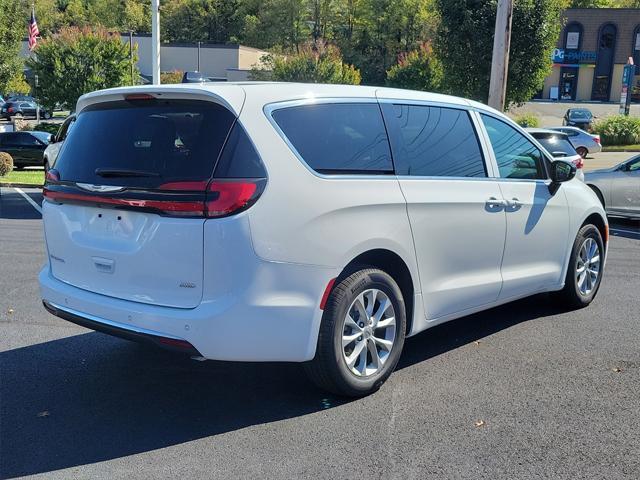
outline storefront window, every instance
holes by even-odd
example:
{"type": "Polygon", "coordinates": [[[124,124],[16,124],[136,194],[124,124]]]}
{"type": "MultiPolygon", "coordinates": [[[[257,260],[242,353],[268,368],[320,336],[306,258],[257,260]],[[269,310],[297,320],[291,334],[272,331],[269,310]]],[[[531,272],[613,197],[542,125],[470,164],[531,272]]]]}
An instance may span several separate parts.
{"type": "Polygon", "coordinates": [[[608,101],[611,88],[611,79],[613,68],[617,30],[613,24],[606,24],[601,27],[599,31],[597,61],[594,74],[592,93],[591,100],[608,101]]]}

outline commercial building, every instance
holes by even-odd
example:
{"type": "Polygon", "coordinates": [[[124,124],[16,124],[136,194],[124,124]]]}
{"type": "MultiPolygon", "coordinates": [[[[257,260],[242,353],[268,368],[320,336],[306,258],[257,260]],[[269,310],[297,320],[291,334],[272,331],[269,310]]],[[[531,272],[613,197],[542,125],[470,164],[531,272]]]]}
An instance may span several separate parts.
{"type": "Polygon", "coordinates": [[[619,102],[621,94],[623,69],[631,57],[637,67],[631,93],[633,102],[640,102],[640,43],[640,9],[613,9],[596,8],[592,9],[568,9],[563,12],[563,29],[553,56],[554,63],[552,73],[546,78],[541,98],[568,101],[588,101],[619,102]]]}
{"type": "MultiPolygon", "coordinates": [[[[268,52],[238,44],[208,44],[202,43],[200,50],[200,71],[206,76],[219,80],[236,81],[246,80],[252,67],[260,64],[261,57],[268,52]]],[[[163,43],[160,49],[161,71],[166,72],[177,70],[182,71],[198,71],[198,45],[194,43],[163,43]]],[[[148,80],[152,77],[152,39],[150,34],[134,34],[132,38],[133,44],[137,46],[137,53],[138,59],[136,65],[141,75],[148,80]]],[[[27,41],[25,39],[22,46],[22,56],[26,58],[29,54],[27,41]]],[[[122,41],[128,44],[129,40],[129,34],[121,34],[122,41]]]]}

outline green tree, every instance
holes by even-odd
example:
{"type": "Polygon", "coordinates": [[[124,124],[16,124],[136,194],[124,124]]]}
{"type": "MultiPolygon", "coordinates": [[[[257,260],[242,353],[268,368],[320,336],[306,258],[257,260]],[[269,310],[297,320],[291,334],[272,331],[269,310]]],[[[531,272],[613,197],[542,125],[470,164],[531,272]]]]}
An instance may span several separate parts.
{"type": "Polygon", "coordinates": [[[264,68],[254,68],[251,73],[251,78],[257,80],[272,80],[292,82],[317,83],[348,84],[358,85],[361,80],[359,71],[352,66],[344,63],[338,51],[335,47],[321,45],[314,47],[307,46],[301,47],[299,53],[287,56],[281,55],[269,55],[262,59],[264,68]]]}
{"type": "MultiPolygon", "coordinates": [[[[488,96],[497,0],[437,0],[441,21],[436,40],[436,53],[443,63],[445,87],[450,93],[486,102],[488,96]]],[[[560,34],[561,24],[559,19],[563,0],[515,0],[514,6],[507,86],[506,104],[521,103],[529,100],[542,86],[545,78],[551,71],[551,53],[560,34]]]]}
{"type": "Polygon", "coordinates": [[[21,45],[21,41],[26,32],[26,21],[19,3],[14,0],[0,0],[0,92],[8,92],[10,83],[15,82],[22,74],[22,62],[19,56],[21,45]]]}
{"type": "Polygon", "coordinates": [[[440,90],[443,76],[442,65],[435,55],[430,44],[424,44],[419,50],[415,50],[400,56],[398,63],[391,68],[387,73],[387,83],[389,86],[407,89],[436,92],[440,90]]]}
{"type": "Polygon", "coordinates": [[[163,6],[161,17],[163,38],[167,41],[183,42],[202,41],[221,43],[228,42],[232,36],[238,35],[242,23],[237,13],[239,0],[170,0],[163,6]]]}
{"type": "MultiPolygon", "coordinates": [[[[52,108],[57,102],[73,109],[77,100],[82,94],[100,89],[132,84],[130,72],[129,47],[121,41],[119,35],[113,35],[102,29],[80,29],[73,27],[65,27],[60,33],[40,41],[35,51],[37,55],[27,61],[28,65],[39,78],[39,97],[45,107],[52,108]]],[[[138,73],[134,71],[134,79],[138,73]]]]}

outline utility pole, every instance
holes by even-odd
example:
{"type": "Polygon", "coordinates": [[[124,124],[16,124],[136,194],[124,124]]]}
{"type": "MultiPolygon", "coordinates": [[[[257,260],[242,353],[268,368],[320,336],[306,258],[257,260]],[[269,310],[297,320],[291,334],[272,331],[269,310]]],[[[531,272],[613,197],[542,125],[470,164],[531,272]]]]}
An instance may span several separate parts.
{"type": "Polygon", "coordinates": [[[131,84],[135,86],[134,73],[133,50],[133,31],[129,29],[129,46],[130,66],[131,84]]]}
{"type": "Polygon", "coordinates": [[[151,0],[152,30],[152,71],[153,85],[160,85],[160,21],[159,14],[160,0],[151,0]]]}
{"type": "Polygon", "coordinates": [[[488,104],[492,107],[503,112],[505,103],[511,32],[513,8],[513,0],[498,0],[493,49],[488,104]]]}
{"type": "Polygon", "coordinates": [[[197,43],[197,70],[199,73],[200,69],[200,63],[201,43],[199,40],[197,43]]]}

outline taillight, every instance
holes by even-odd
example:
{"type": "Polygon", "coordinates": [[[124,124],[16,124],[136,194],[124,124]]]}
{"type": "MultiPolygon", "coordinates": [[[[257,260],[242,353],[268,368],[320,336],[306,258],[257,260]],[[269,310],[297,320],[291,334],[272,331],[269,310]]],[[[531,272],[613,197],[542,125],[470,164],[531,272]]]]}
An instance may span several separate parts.
{"type": "Polygon", "coordinates": [[[14,108],[12,107],[8,107],[8,108],[7,112],[10,113],[14,112],[14,108]]]}
{"type": "Polygon", "coordinates": [[[573,162],[577,169],[582,169],[584,165],[584,161],[583,158],[580,158],[573,161],[573,162]]]}
{"type": "Polygon", "coordinates": [[[600,145],[601,140],[599,135],[595,135],[594,134],[593,139],[596,143],[600,145]]]}
{"type": "Polygon", "coordinates": [[[206,216],[212,218],[226,216],[244,210],[253,204],[259,197],[262,192],[264,184],[264,180],[253,180],[243,179],[241,180],[218,180],[214,181],[209,185],[206,204],[206,216]]]}
{"type": "Polygon", "coordinates": [[[46,172],[45,177],[45,181],[50,182],[59,182],[60,180],[59,173],[56,169],[51,169],[46,172]]]}

